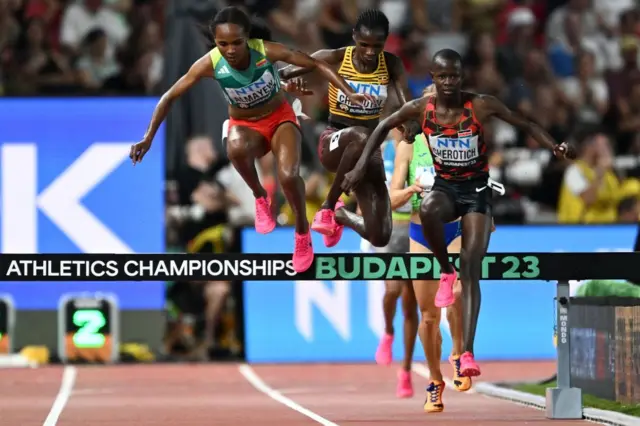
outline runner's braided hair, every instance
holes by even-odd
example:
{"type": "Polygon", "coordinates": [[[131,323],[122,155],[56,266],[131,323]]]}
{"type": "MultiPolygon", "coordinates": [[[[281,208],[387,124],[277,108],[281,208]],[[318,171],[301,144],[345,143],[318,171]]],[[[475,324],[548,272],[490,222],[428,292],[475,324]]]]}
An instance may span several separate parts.
{"type": "Polygon", "coordinates": [[[387,37],[389,33],[389,21],[385,14],[381,11],[377,9],[366,9],[358,16],[357,21],[354,28],[355,31],[360,31],[364,27],[370,30],[380,30],[384,32],[385,37],[387,37]]]}

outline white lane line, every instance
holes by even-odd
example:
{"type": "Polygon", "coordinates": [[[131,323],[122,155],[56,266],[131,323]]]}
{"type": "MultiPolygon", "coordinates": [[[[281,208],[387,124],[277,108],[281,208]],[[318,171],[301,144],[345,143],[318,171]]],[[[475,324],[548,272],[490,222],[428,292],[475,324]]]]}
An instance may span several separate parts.
{"type": "MultiPolygon", "coordinates": [[[[412,371],[418,375],[428,380],[430,379],[430,372],[428,368],[422,364],[414,363],[412,365],[412,371]]],[[[447,386],[453,389],[454,385],[453,381],[447,377],[443,376],[443,380],[447,386]]],[[[473,387],[462,393],[475,393],[473,387]]]]}
{"type": "Polygon", "coordinates": [[[76,368],[72,366],[65,366],[59,390],[48,415],[43,424],[43,426],[56,426],[57,422],[65,407],[72,393],[77,374],[76,368]]]}
{"type": "Polygon", "coordinates": [[[276,390],[267,385],[255,372],[248,364],[243,364],[239,366],[239,371],[242,375],[254,388],[276,401],[324,426],[339,426],[314,412],[298,404],[292,400],[286,397],[276,390]]]}

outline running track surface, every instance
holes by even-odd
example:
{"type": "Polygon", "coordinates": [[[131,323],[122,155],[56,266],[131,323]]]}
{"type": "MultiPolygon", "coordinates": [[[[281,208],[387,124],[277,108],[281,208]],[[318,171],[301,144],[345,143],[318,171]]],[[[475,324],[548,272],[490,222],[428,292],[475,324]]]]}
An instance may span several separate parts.
{"type": "MultiPolygon", "coordinates": [[[[552,421],[545,419],[543,411],[483,396],[474,392],[461,394],[449,388],[444,393],[445,412],[436,414],[425,414],[422,409],[425,369],[418,367],[413,375],[415,394],[412,399],[399,400],[394,396],[396,367],[382,367],[374,365],[265,365],[215,364],[181,365],[163,365],[102,366],[96,367],[48,367],[36,369],[0,369],[0,418],[3,426],[118,426],[126,425],[152,426],[233,426],[244,425],[291,426],[336,425],[379,426],[407,425],[433,421],[439,426],[473,424],[480,426],[535,424],[560,426],[583,424],[583,421],[552,421]]],[[[482,363],[483,380],[492,381],[526,379],[542,379],[553,375],[554,363],[482,363]]],[[[443,364],[443,373],[450,374],[451,366],[443,364]]]]}

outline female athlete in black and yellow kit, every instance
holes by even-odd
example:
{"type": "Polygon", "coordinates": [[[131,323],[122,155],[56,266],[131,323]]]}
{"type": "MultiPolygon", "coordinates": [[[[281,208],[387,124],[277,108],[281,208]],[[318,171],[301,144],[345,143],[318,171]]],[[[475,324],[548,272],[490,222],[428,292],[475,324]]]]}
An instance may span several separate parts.
{"type": "MultiPolygon", "coordinates": [[[[390,241],[392,229],[392,218],[381,153],[374,155],[368,163],[367,176],[354,193],[362,213],[361,217],[342,208],[343,203],[337,201],[342,193],[341,185],[344,175],[351,170],[360,157],[369,136],[378,123],[390,90],[394,89],[400,103],[406,102],[408,91],[404,68],[399,58],[383,50],[389,31],[389,21],[382,11],[370,9],[361,13],[353,31],[354,46],[331,50],[320,50],[311,56],[338,68],[338,74],[346,79],[351,87],[358,93],[370,95],[373,99],[361,105],[354,105],[342,88],[331,82],[329,86],[329,126],[320,137],[319,150],[320,159],[325,168],[336,175],[326,200],[313,220],[312,229],[324,235],[324,242],[327,247],[335,246],[340,239],[344,226],[351,228],[376,247],[385,247],[390,241]]],[[[300,76],[313,70],[309,67],[287,67],[280,70],[281,78],[286,79],[300,76]]],[[[413,136],[407,132],[406,138],[413,141],[413,136]]]]}
{"type": "Polygon", "coordinates": [[[214,19],[210,27],[216,47],[196,61],[188,72],[175,83],[162,97],[157,105],[147,131],[142,141],[132,146],[130,156],[134,164],[141,161],[150,148],[154,136],[173,102],[202,78],[213,78],[218,82],[229,105],[228,111],[230,116],[227,146],[229,159],[251,189],[256,199],[256,212],[255,227],[258,232],[265,234],[273,230],[276,224],[271,212],[267,193],[259,180],[255,165],[256,158],[261,158],[271,149],[278,163],[278,177],[287,200],[294,211],[296,217],[293,267],[298,272],[303,272],[311,266],[314,256],[305,208],[304,183],[299,174],[301,136],[296,115],[282,93],[281,81],[274,66],[275,62],[279,61],[311,69],[319,69],[332,84],[340,89],[349,102],[358,105],[366,105],[372,97],[365,94],[356,94],[346,82],[326,63],[280,44],[252,38],[252,21],[240,8],[228,7],[221,10],[214,19]]]}

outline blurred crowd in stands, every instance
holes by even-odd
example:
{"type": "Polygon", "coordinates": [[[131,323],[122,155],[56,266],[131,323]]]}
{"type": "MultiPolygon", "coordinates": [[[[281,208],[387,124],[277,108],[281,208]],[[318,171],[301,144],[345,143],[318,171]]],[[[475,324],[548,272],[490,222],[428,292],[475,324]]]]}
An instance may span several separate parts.
{"type": "Polygon", "coordinates": [[[0,0],[0,93],[9,96],[47,95],[144,94],[157,94],[162,76],[163,64],[163,40],[164,0],[0,0]]]}
{"type": "MultiPolygon", "coordinates": [[[[352,44],[352,28],[361,9],[372,7],[384,10],[392,26],[386,49],[403,58],[413,98],[432,82],[428,72],[432,53],[446,47],[457,49],[464,56],[466,89],[495,96],[544,127],[558,141],[571,141],[579,148],[579,160],[572,163],[555,159],[532,139],[499,120],[484,129],[492,146],[491,175],[508,188],[507,194],[495,201],[496,223],[637,223],[640,211],[640,8],[635,0],[209,0],[217,9],[234,4],[267,21],[276,40],[310,53],[323,48],[338,48],[352,44]]],[[[0,0],[0,95],[9,96],[60,95],[159,95],[162,89],[164,20],[167,0],[0,0]]],[[[254,204],[252,194],[217,146],[211,138],[194,134],[185,144],[186,164],[176,180],[166,183],[168,250],[199,252],[226,252],[240,250],[239,227],[253,224],[254,204]]],[[[214,328],[226,323],[215,339],[231,352],[238,350],[232,323],[231,283],[205,283],[175,283],[168,290],[178,307],[195,303],[205,314],[182,323],[201,324],[206,336],[214,336],[214,328]]],[[[307,210],[310,221],[327,193],[332,177],[323,171],[315,157],[317,138],[327,122],[326,82],[313,73],[306,81],[315,94],[300,98],[303,110],[312,120],[304,122],[307,151],[302,171],[307,187],[307,210]]],[[[278,197],[279,190],[271,172],[274,159],[268,155],[259,164],[267,190],[278,197]]],[[[290,207],[281,199],[275,207],[280,225],[293,224],[290,207]]],[[[207,338],[195,353],[202,358],[213,343],[207,338]]],[[[168,339],[168,348],[184,338],[183,331],[168,339]]]]}
{"type": "MultiPolygon", "coordinates": [[[[330,0],[263,0],[244,3],[249,11],[266,18],[281,42],[297,44],[301,49],[311,52],[321,48],[335,48],[352,44],[351,31],[359,10],[365,7],[380,7],[390,19],[392,33],[385,48],[401,57],[408,73],[411,93],[415,98],[431,83],[428,72],[430,56],[441,48],[450,47],[460,51],[465,59],[467,89],[500,97],[510,108],[525,114],[544,127],[558,141],[571,140],[580,150],[580,160],[571,165],[555,159],[533,140],[505,123],[497,121],[485,129],[493,146],[491,175],[509,188],[508,195],[496,201],[496,223],[560,222],[565,223],[609,223],[638,221],[640,187],[640,72],[638,68],[640,24],[640,13],[635,0],[356,0],[349,1],[330,0]]],[[[315,75],[308,80],[316,95],[302,98],[305,112],[316,120],[320,130],[327,119],[326,83],[315,75]]],[[[322,191],[327,186],[314,183],[322,191]]]]}

